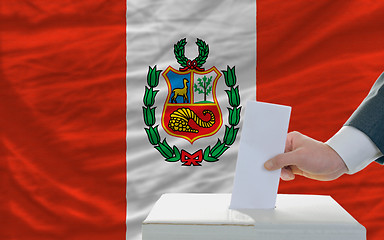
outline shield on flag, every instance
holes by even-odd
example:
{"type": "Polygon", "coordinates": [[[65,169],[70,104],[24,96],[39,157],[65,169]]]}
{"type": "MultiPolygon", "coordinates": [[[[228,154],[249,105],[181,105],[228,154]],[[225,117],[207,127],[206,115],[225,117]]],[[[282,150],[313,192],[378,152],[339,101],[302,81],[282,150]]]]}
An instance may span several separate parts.
{"type": "Polygon", "coordinates": [[[215,66],[208,70],[202,71],[190,69],[184,71],[175,69],[170,66],[162,74],[168,86],[168,94],[164,106],[162,116],[162,125],[164,130],[169,134],[173,136],[183,138],[187,140],[192,144],[197,139],[210,136],[216,133],[222,125],[222,115],[219,104],[216,97],[216,85],[221,76],[220,72],[215,66]]]}

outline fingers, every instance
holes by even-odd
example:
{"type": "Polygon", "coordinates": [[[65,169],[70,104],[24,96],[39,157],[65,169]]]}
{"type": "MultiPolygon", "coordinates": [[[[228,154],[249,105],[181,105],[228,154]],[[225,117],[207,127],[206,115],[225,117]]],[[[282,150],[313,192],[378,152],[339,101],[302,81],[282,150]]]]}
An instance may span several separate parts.
{"type": "Polygon", "coordinates": [[[294,150],[296,144],[295,143],[301,140],[304,135],[296,131],[294,131],[287,134],[287,135],[285,147],[285,152],[290,152],[294,150]]]}
{"type": "Polygon", "coordinates": [[[282,168],[281,173],[281,178],[282,180],[287,181],[294,180],[295,178],[295,176],[290,167],[289,166],[287,167],[282,168]]]}
{"type": "Polygon", "coordinates": [[[296,164],[298,160],[299,151],[297,151],[297,145],[296,147],[298,141],[300,145],[301,139],[305,136],[298,132],[293,131],[287,134],[286,142],[285,147],[285,153],[283,154],[278,155],[275,157],[267,161],[264,165],[264,167],[268,170],[274,170],[287,166],[292,165],[296,165],[296,164]]]}
{"type": "Polygon", "coordinates": [[[285,154],[280,154],[270,159],[264,163],[264,167],[268,170],[273,171],[271,170],[275,170],[288,166],[293,165],[297,165],[298,161],[298,155],[297,151],[291,151],[293,152],[283,153],[285,154]]]}

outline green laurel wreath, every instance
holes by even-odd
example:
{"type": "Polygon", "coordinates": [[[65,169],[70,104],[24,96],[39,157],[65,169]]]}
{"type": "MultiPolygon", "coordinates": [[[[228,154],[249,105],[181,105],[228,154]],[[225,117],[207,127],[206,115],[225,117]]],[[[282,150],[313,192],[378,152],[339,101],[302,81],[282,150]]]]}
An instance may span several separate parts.
{"type": "MultiPolygon", "coordinates": [[[[185,45],[187,44],[186,39],[187,38],[184,38],[177,42],[174,46],[174,54],[177,61],[182,67],[186,67],[189,59],[185,56],[185,45]]],[[[202,40],[197,38],[196,44],[197,44],[199,52],[199,55],[193,60],[196,61],[197,67],[200,67],[205,63],[209,53],[209,46],[202,40]]]]}
{"type": "Polygon", "coordinates": [[[222,143],[219,138],[217,142],[215,146],[211,149],[209,145],[204,151],[204,160],[210,162],[218,161],[220,156],[233,144],[236,138],[239,128],[236,128],[240,121],[240,114],[241,110],[240,101],[239,86],[234,87],[236,84],[235,66],[231,69],[228,65],[227,67],[227,71],[222,71],[225,78],[225,82],[226,86],[230,88],[230,90],[225,90],[228,97],[229,103],[232,108],[227,108],[229,112],[228,121],[231,126],[225,125],[225,133],[222,143]]]}
{"type": "MultiPolygon", "coordinates": [[[[143,100],[144,106],[142,106],[144,122],[148,128],[145,128],[149,141],[160,154],[169,162],[176,162],[181,160],[180,150],[175,146],[171,147],[167,142],[165,137],[162,141],[158,131],[158,125],[154,126],[156,122],[155,113],[156,107],[153,107],[156,95],[160,90],[153,90],[159,84],[159,77],[162,70],[157,70],[155,65],[154,68],[149,67],[147,78],[148,86],[145,86],[145,92],[143,100]]],[[[203,158],[205,161],[212,162],[218,161],[220,156],[233,144],[236,138],[239,128],[236,128],[240,121],[240,116],[241,108],[240,103],[239,86],[234,87],[236,83],[235,67],[231,68],[227,65],[227,71],[223,71],[225,79],[225,83],[231,90],[224,90],[227,94],[229,103],[232,108],[228,108],[229,113],[228,120],[230,126],[226,125],[224,137],[222,140],[219,139],[212,149],[209,145],[205,150],[203,158]]]]}

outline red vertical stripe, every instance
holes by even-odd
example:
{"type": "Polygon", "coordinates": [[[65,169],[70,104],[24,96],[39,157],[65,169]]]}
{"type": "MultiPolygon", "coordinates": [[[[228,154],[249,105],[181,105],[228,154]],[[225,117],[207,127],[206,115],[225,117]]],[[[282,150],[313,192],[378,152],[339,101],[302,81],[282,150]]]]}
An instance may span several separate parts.
{"type": "MultiPolygon", "coordinates": [[[[379,1],[333,1],[329,0],[315,1],[276,1],[258,0],[257,29],[258,33],[257,46],[257,96],[258,100],[293,106],[290,130],[297,130],[324,142],[338,130],[367,94],[372,84],[384,69],[384,20],[382,16],[384,11],[384,3],[379,1]]],[[[367,228],[369,240],[381,239],[384,234],[382,226],[384,219],[384,205],[381,201],[384,197],[384,168],[373,162],[367,169],[352,176],[344,176],[334,182],[319,182],[298,177],[294,182],[281,182],[280,193],[307,193],[331,195],[335,199],[361,223],[367,228]]]]}
{"type": "Polygon", "coordinates": [[[125,142],[125,70],[125,17],[126,5],[125,1],[107,1],[103,0],[83,1],[37,1],[2,1],[0,11],[0,165],[0,239],[125,239],[125,215],[126,211],[125,190],[126,183],[125,142]]]}

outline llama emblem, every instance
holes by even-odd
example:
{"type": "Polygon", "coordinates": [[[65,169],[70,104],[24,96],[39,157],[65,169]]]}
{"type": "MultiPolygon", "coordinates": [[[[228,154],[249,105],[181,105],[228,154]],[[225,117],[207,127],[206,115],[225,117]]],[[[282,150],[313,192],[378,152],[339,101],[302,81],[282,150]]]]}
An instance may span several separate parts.
{"type": "Polygon", "coordinates": [[[169,66],[162,74],[168,86],[168,94],[164,105],[162,117],[162,125],[164,130],[169,134],[176,137],[180,137],[185,139],[192,143],[199,138],[210,136],[216,133],[222,125],[222,114],[216,96],[216,85],[222,74],[214,67],[204,71],[189,68],[185,70],[177,70],[169,66]]]}

